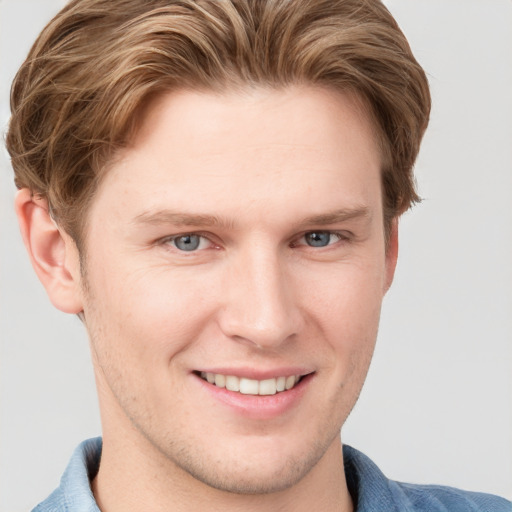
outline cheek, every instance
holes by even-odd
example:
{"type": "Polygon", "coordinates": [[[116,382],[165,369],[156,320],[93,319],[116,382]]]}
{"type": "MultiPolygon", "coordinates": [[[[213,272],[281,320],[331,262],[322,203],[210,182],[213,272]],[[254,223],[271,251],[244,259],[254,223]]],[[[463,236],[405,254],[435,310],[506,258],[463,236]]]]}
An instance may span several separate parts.
{"type": "Polygon", "coordinates": [[[197,335],[202,326],[201,319],[208,315],[208,306],[201,292],[198,279],[180,278],[177,273],[163,272],[156,272],[152,269],[136,270],[105,265],[94,274],[90,273],[89,290],[85,311],[89,331],[94,331],[96,345],[103,345],[103,350],[109,352],[109,358],[116,357],[126,359],[133,359],[134,367],[140,367],[143,360],[150,364],[168,364],[170,359],[185,348],[197,335]]]}
{"type": "Polygon", "coordinates": [[[308,323],[317,325],[322,337],[329,347],[325,354],[324,367],[335,373],[338,385],[343,387],[347,393],[342,393],[345,397],[357,394],[362,386],[373,352],[378,329],[383,292],[382,287],[383,271],[378,265],[341,265],[336,269],[332,269],[328,276],[315,286],[310,288],[309,299],[311,317],[308,323]]]}
{"type": "Polygon", "coordinates": [[[373,259],[365,263],[343,263],[331,266],[322,273],[316,273],[316,275],[306,276],[307,288],[307,300],[310,309],[316,311],[316,316],[325,328],[332,329],[336,332],[341,330],[345,332],[350,331],[355,337],[357,333],[364,333],[378,321],[383,294],[384,270],[384,264],[378,266],[373,259]]]}
{"type": "Polygon", "coordinates": [[[200,317],[204,314],[204,308],[193,290],[188,293],[169,285],[166,280],[146,272],[128,272],[120,269],[116,271],[98,273],[90,284],[90,292],[87,296],[85,313],[99,388],[105,401],[115,407],[116,402],[136,420],[145,414],[148,419],[153,416],[153,408],[165,408],[169,398],[168,390],[173,390],[174,402],[179,401],[179,392],[175,393],[183,384],[179,377],[180,372],[168,371],[183,362],[181,354],[191,347],[200,336],[200,331],[203,327],[200,317]]]}

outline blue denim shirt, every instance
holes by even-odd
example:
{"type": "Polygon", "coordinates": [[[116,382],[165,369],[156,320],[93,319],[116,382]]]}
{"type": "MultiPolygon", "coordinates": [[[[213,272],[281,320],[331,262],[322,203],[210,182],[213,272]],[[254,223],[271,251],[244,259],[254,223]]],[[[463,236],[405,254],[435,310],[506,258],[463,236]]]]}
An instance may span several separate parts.
{"type": "MultiPolygon", "coordinates": [[[[356,512],[512,512],[512,503],[502,498],[487,494],[470,492],[437,485],[418,485],[402,483],[388,480],[372,461],[359,451],[345,445],[343,449],[345,469],[348,487],[356,508],[356,512]]],[[[75,451],[57,489],[43,502],[31,512],[100,512],[90,488],[90,482],[98,470],[102,444],[101,437],[82,442],[75,451]]]]}

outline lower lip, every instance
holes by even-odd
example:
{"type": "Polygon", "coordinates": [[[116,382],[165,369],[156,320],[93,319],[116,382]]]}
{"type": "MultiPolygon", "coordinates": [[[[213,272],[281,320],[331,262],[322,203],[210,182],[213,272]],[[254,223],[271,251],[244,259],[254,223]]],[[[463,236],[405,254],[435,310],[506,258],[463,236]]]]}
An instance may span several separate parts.
{"type": "Polygon", "coordinates": [[[228,407],[237,414],[251,419],[264,420],[272,419],[280,416],[297,406],[312,380],[314,374],[310,374],[302,378],[292,389],[271,395],[246,395],[238,392],[234,392],[211,384],[195,374],[191,374],[205,392],[216,401],[228,407]]]}

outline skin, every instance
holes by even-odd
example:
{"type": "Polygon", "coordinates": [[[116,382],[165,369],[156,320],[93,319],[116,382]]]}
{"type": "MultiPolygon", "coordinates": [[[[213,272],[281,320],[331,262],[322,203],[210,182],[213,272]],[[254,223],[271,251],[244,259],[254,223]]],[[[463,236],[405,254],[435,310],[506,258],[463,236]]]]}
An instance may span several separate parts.
{"type": "Polygon", "coordinates": [[[17,209],[24,238],[36,270],[56,307],[71,313],[82,313],[90,338],[102,419],[104,445],[99,473],[92,486],[101,511],[171,510],[353,510],[343,471],[340,431],[361,390],[374,348],[382,299],[391,283],[397,258],[397,234],[394,222],[388,247],[384,240],[380,175],[380,154],[369,116],[355,96],[318,88],[292,87],[281,90],[254,89],[220,95],[187,91],[170,92],[150,103],[132,143],[111,163],[88,213],[85,266],[82,273],[74,242],[49,219],[46,203],[22,189],[17,198],[17,209]],[[194,371],[223,368],[262,371],[287,367],[302,368],[310,376],[290,408],[263,419],[226,406],[210,393],[194,371]],[[193,251],[180,251],[173,236],[199,234],[200,245],[193,251]],[[309,246],[311,232],[321,233],[326,246],[309,246]]]}

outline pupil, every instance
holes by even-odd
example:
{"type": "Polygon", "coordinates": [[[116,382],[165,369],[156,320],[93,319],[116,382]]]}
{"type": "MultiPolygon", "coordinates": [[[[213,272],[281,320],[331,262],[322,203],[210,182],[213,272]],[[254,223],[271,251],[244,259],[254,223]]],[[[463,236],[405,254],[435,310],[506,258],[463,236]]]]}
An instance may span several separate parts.
{"type": "Polygon", "coordinates": [[[175,244],[178,249],[185,251],[192,251],[198,248],[200,241],[200,237],[197,235],[185,235],[179,237],[175,239],[175,244]]]}
{"type": "Polygon", "coordinates": [[[330,240],[330,233],[326,232],[313,232],[306,235],[306,241],[310,246],[317,247],[323,247],[328,245],[330,240]]]}

